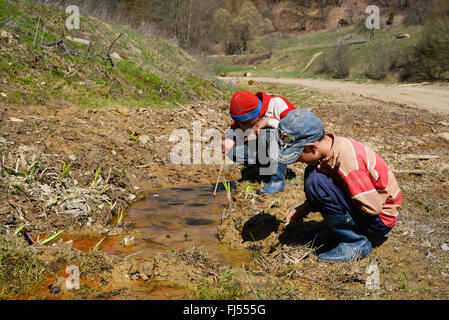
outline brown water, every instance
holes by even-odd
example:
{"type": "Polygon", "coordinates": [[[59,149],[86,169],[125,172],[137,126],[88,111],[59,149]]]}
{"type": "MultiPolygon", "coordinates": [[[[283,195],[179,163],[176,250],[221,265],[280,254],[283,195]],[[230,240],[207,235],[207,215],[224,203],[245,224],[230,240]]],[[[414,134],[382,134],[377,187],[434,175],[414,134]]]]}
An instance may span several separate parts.
{"type": "MultiPolygon", "coordinates": [[[[220,263],[230,265],[236,265],[248,261],[248,253],[244,250],[231,249],[229,246],[219,243],[217,227],[220,222],[222,213],[225,207],[229,203],[223,185],[219,184],[216,196],[213,195],[215,185],[200,185],[159,189],[145,195],[143,199],[132,204],[129,210],[125,220],[133,223],[134,227],[130,234],[106,237],[100,245],[99,250],[115,255],[123,254],[130,255],[137,261],[143,261],[148,258],[153,257],[156,253],[170,249],[181,249],[192,246],[204,248],[214,260],[220,263]],[[125,246],[123,241],[125,237],[132,240],[132,245],[125,246]]],[[[101,238],[83,235],[72,235],[66,239],[72,239],[75,248],[85,251],[91,250],[101,238]]]]}

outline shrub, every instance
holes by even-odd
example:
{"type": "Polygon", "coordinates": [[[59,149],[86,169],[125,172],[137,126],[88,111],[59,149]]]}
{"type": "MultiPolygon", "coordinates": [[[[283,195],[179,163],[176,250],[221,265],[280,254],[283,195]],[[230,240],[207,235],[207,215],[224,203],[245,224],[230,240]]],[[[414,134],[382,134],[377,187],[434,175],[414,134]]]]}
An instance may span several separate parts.
{"type": "Polygon", "coordinates": [[[449,80],[449,49],[449,2],[446,0],[435,0],[434,5],[423,32],[422,39],[418,44],[397,67],[401,70],[401,80],[410,80],[414,81],[421,80],[449,80]]]}
{"type": "Polygon", "coordinates": [[[393,68],[396,63],[396,57],[398,57],[398,52],[394,52],[390,47],[383,47],[378,51],[377,55],[369,65],[367,70],[364,74],[369,78],[375,80],[384,80],[387,76],[389,71],[393,69],[393,68]]]}
{"type": "Polygon", "coordinates": [[[347,44],[340,43],[333,49],[327,52],[321,56],[321,60],[320,67],[317,72],[330,75],[335,78],[345,78],[349,75],[350,59],[350,54],[349,49],[347,44]]]}

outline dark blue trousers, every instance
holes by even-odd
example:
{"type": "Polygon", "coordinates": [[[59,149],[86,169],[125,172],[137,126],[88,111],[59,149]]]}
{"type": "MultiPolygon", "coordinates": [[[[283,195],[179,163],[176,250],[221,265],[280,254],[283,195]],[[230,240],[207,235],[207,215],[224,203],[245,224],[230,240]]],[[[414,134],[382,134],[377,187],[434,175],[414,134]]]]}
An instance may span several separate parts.
{"type": "Polygon", "coordinates": [[[362,234],[373,240],[384,238],[391,228],[386,226],[382,221],[379,216],[373,216],[363,212],[355,207],[351,198],[346,193],[331,177],[319,172],[316,167],[308,166],[305,171],[304,182],[304,189],[307,199],[314,211],[319,212],[325,217],[327,215],[343,215],[349,212],[356,225],[357,229],[355,232],[362,234]]]}

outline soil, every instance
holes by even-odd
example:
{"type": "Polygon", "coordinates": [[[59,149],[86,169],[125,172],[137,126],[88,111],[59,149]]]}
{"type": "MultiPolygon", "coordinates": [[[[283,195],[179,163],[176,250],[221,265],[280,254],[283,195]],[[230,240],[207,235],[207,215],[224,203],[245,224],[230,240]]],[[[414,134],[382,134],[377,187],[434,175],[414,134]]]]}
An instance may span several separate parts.
{"type": "Polygon", "coordinates": [[[317,213],[311,214],[302,225],[283,228],[283,221],[289,208],[304,201],[302,182],[303,164],[291,165],[287,189],[282,194],[260,196],[254,192],[263,182],[240,165],[226,165],[223,176],[238,182],[233,194],[234,200],[223,211],[218,231],[220,243],[240,254],[245,251],[248,255],[236,265],[219,262],[203,248],[188,246],[182,249],[161,251],[142,261],[126,252],[107,251],[108,243],[132,234],[134,226],[128,217],[117,224],[118,214],[157,188],[192,185],[209,185],[215,183],[220,165],[176,165],[171,163],[169,153],[173,143],[168,140],[173,129],[187,129],[191,134],[193,121],[200,119],[211,126],[226,128],[229,122],[227,101],[210,101],[192,104],[176,109],[84,109],[71,105],[57,105],[49,101],[48,106],[3,106],[0,110],[0,147],[3,173],[0,196],[0,221],[2,233],[11,233],[21,224],[26,225],[21,234],[28,239],[43,239],[55,230],[64,230],[64,240],[52,246],[32,245],[51,271],[46,280],[22,299],[182,299],[189,298],[342,299],[448,299],[449,253],[446,248],[449,243],[449,141],[443,134],[449,132],[447,117],[435,113],[351,95],[328,96],[310,89],[301,88],[320,98],[320,103],[305,102],[301,107],[309,109],[322,119],[327,131],[353,138],[372,147],[385,159],[397,176],[404,198],[398,224],[389,235],[388,240],[365,259],[349,263],[327,264],[319,261],[307,244],[301,242],[304,231],[322,229],[321,216],[317,213]],[[71,292],[63,290],[61,280],[68,265],[82,262],[81,289],[71,292]],[[380,270],[380,290],[365,289],[367,266],[376,264],[380,270]],[[230,273],[240,289],[224,296],[226,281],[230,273]],[[440,158],[427,160],[406,159],[406,154],[433,154],[440,158]],[[72,163],[68,173],[61,177],[63,163],[72,163]],[[106,238],[97,253],[91,250],[101,238],[106,238]],[[418,169],[425,172],[419,175],[402,172],[418,169]],[[217,288],[211,294],[205,295],[205,288],[217,288]],[[83,234],[70,240],[69,234],[83,234]]]}

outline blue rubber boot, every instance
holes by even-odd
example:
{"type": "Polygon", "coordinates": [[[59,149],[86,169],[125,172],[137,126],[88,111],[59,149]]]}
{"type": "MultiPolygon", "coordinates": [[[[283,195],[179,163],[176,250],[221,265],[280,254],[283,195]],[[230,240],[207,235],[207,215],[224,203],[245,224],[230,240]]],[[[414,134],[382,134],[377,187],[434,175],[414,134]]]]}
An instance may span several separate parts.
{"type": "Polygon", "coordinates": [[[284,191],[286,187],[285,179],[287,171],[287,165],[285,164],[278,163],[277,169],[276,173],[272,176],[270,182],[262,187],[262,189],[258,190],[257,193],[260,194],[273,194],[284,191]]]}
{"type": "Polygon", "coordinates": [[[344,215],[327,215],[324,220],[329,227],[341,241],[336,247],[329,251],[318,255],[318,259],[327,262],[332,263],[353,261],[354,260],[364,258],[372,252],[372,246],[368,238],[355,232],[355,224],[351,216],[347,213],[344,215]]]}

